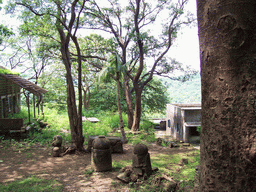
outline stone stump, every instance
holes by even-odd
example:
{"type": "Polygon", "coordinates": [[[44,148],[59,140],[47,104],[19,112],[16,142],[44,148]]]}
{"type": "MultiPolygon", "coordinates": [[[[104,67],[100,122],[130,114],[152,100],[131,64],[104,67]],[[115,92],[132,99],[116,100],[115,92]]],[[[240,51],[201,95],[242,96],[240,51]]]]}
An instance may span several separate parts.
{"type": "Polygon", "coordinates": [[[136,145],[135,145],[133,153],[134,153],[132,159],[132,166],[135,172],[141,172],[142,170],[142,174],[146,173],[147,176],[150,176],[152,174],[152,170],[150,158],[150,154],[148,153],[148,149],[146,145],[142,144],[138,144],[136,145]]]}
{"type": "Polygon", "coordinates": [[[92,145],[93,147],[91,155],[91,165],[95,172],[111,171],[112,169],[112,160],[110,146],[110,141],[104,136],[99,136],[93,141],[92,145]]]}
{"type": "MultiPolygon", "coordinates": [[[[123,153],[123,144],[120,137],[111,136],[107,136],[105,137],[109,140],[110,144],[111,153],[123,153]]],[[[91,152],[93,145],[93,141],[99,136],[89,136],[88,141],[88,146],[87,151],[90,152],[91,152]]]]}
{"type": "Polygon", "coordinates": [[[152,170],[150,159],[150,154],[148,153],[148,149],[146,145],[142,144],[136,144],[134,148],[134,153],[132,159],[132,166],[127,166],[121,169],[119,175],[118,173],[117,178],[126,183],[132,182],[136,182],[139,180],[145,180],[152,174],[153,170],[157,172],[158,168],[153,168],[152,170]]]}
{"type": "Polygon", "coordinates": [[[62,152],[62,136],[58,135],[54,136],[52,144],[53,148],[54,147],[52,151],[52,156],[55,157],[60,157],[62,152]]]}

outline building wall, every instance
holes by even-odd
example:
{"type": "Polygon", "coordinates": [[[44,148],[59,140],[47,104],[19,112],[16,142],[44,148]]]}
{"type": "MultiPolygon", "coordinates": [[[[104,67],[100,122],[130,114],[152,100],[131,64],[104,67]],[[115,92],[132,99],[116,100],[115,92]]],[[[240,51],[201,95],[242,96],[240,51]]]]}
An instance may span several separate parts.
{"type": "Polygon", "coordinates": [[[182,130],[183,124],[183,115],[181,109],[177,106],[169,104],[167,106],[167,113],[166,133],[167,135],[171,135],[172,136],[176,139],[180,139],[182,138],[183,128],[182,130]]]}
{"type": "Polygon", "coordinates": [[[20,87],[17,85],[13,83],[4,77],[0,75],[0,118],[4,118],[8,117],[9,114],[18,113],[20,110],[20,87]]]}
{"type": "Polygon", "coordinates": [[[191,122],[195,123],[196,122],[201,123],[201,109],[198,109],[201,106],[198,104],[194,105],[184,104],[177,104],[171,105],[173,104],[169,104],[167,105],[166,118],[166,134],[171,136],[175,139],[180,140],[186,142],[188,142],[189,138],[189,126],[186,125],[191,122]],[[192,108],[190,110],[189,106],[190,107],[192,108]],[[198,108],[196,109],[192,109],[194,108],[198,108]]]}
{"type": "Polygon", "coordinates": [[[201,109],[197,109],[199,110],[185,110],[185,122],[201,122],[201,109]]]}

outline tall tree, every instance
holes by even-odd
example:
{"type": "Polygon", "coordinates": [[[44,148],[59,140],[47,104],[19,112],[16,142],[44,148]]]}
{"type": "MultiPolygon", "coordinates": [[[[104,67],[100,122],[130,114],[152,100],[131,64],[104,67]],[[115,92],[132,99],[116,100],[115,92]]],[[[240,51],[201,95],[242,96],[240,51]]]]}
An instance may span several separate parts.
{"type": "Polygon", "coordinates": [[[82,58],[81,51],[77,36],[78,29],[80,28],[81,20],[81,14],[85,6],[85,3],[89,0],[85,0],[79,1],[80,0],[66,1],[64,2],[56,0],[52,1],[27,1],[21,0],[19,1],[15,1],[14,5],[17,5],[23,8],[22,13],[23,18],[24,22],[24,27],[27,31],[28,34],[32,34],[36,36],[43,36],[58,42],[60,46],[61,58],[66,70],[67,94],[67,104],[71,133],[71,143],[75,146],[77,150],[84,150],[83,146],[84,138],[82,132],[82,82],[81,77],[82,67],[82,58]],[[79,103],[77,108],[75,93],[75,89],[73,81],[72,72],[72,63],[70,49],[70,44],[71,40],[75,45],[78,67],[78,95],[79,103]]]}
{"type": "Polygon", "coordinates": [[[198,22],[200,43],[201,65],[202,89],[202,121],[201,144],[200,187],[200,191],[233,191],[237,192],[244,191],[250,192],[255,191],[256,187],[256,124],[256,43],[256,0],[232,0],[228,1],[224,0],[197,0],[198,14],[198,22]]]}
{"type": "MultiPolygon", "coordinates": [[[[116,45],[112,39],[107,39],[102,37],[102,36],[96,34],[92,34],[83,38],[80,37],[79,40],[81,47],[82,60],[84,61],[82,64],[82,71],[83,69],[82,78],[82,87],[84,94],[84,108],[86,111],[89,107],[90,94],[91,92],[90,90],[97,78],[96,77],[97,73],[106,65],[107,58],[110,54],[115,52],[116,45]]],[[[74,76],[77,77],[76,72],[75,70],[74,72],[74,76]]],[[[76,55],[72,53],[73,56],[77,56],[76,55]]]]}
{"type": "Polygon", "coordinates": [[[116,54],[117,55],[111,55],[109,59],[109,64],[106,68],[101,71],[100,75],[103,76],[104,74],[105,78],[105,82],[110,81],[110,79],[114,79],[116,82],[117,88],[117,92],[116,96],[118,112],[119,116],[120,128],[121,134],[121,138],[123,143],[127,143],[128,141],[124,130],[124,126],[122,114],[121,103],[120,84],[120,80],[122,76],[125,72],[125,66],[122,66],[122,62],[120,57],[116,54]]]}
{"type": "Polygon", "coordinates": [[[103,30],[113,35],[120,48],[120,55],[122,56],[123,64],[129,63],[127,73],[125,79],[125,89],[128,113],[128,116],[134,115],[133,120],[128,119],[132,130],[135,131],[139,129],[141,113],[141,95],[144,88],[152,79],[153,75],[158,75],[167,74],[171,71],[173,71],[175,67],[165,59],[165,55],[169,50],[176,36],[178,30],[182,24],[186,24],[192,22],[192,17],[186,17],[183,21],[182,17],[187,0],[179,1],[175,3],[168,1],[159,1],[155,2],[143,0],[132,0],[126,3],[126,6],[122,7],[118,1],[108,0],[108,6],[103,8],[97,0],[93,1],[94,8],[90,9],[90,14],[92,15],[91,26],[92,29],[96,29],[103,30]],[[154,24],[158,21],[159,12],[165,12],[170,15],[170,19],[164,21],[162,33],[160,30],[160,38],[156,35],[151,34],[149,29],[155,28],[154,24]],[[132,109],[131,92],[129,80],[131,79],[136,98],[134,114],[128,110],[132,109]],[[146,59],[154,61],[147,69],[145,61],[146,59]],[[131,61],[133,62],[127,62],[127,58],[131,61]]]}

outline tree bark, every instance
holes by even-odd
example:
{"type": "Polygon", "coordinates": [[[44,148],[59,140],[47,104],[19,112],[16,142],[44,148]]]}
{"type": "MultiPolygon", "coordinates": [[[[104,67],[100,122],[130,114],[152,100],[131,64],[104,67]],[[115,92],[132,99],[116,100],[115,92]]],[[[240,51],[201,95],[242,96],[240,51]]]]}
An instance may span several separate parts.
{"type": "Polygon", "coordinates": [[[202,87],[202,115],[201,148],[200,183],[200,191],[232,191],[236,192],[245,191],[255,191],[256,187],[256,144],[255,140],[256,136],[256,35],[256,4],[255,0],[232,0],[226,1],[222,0],[218,1],[214,0],[197,0],[200,47],[202,87]]]}
{"type": "Polygon", "coordinates": [[[135,104],[135,108],[134,112],[135,111],[134,115],[133,124],[131,130],[134,132],[139,130],[140,121],[141,117],[141,100],[142,88],[136,87],[135,88],[135,94],[136,100],[135,104]]]}
{"type": "Polygon", "coordinates": [[[78,113],[77,120],[76,139],[76,146],[79,151],[83,151],[85,150],[83,146],[84,140],[82,124],[82,66],[81,68],[82,64],[81,52],[79,44],[77,40],[77,37],[73,36],[72,35],[72,39],[75,44],[76,49],[78,57],[77,61],[78,63],[78,90],[79,100],[78,113]]]}
{"type": "Polygon", "coordinates": [[[125,76],[124,81],[125,94],[126,102],[127,109],[128,123],[128,128],[131,129],[133,124],[133,107],[132,100],[131,91],[129,85],[129,77],[125,76]]]}
{"type": "Polygon", "coordinates": [[[126,144],[128,141],[126,137],[126,135],[124,129],[124,125],[122,115],[121,103],[120,98],[120,79],[119,74],[117,71],[117,76],[116,80],[117,86],[117,102],[118,110],[120,125],[121,136],[122,142],[126,144]]]}
{"type": "Polygon", "coordinates": [[[89,109],[90,93],[91,95],[90,90],[90,88],[88,87],[85,88],[87,89],[83,89],[84,95],[84,109],[85,111],[89,109]],[[87,97],[87,93],[88,91],[88,95],[87,97]]]}
{"type": "MultiPolygon", "coordinates": [[[[65,65],[66,72],[67,92],[67,106],[70,125],[71,135],[71,144],[75,146],[77,150],[85,151],[84,150],[83,146],[84,140],[84,138],[82,134],[82,118],[80,114],[81,114],[80,107],[81,103],[81,98],[79,98],[79,113],[78,115],[77,110],[75,92],[72,76],[71,71],[71,64],[69,48],[70,38],[70,34],[65,34],[62,26],[58,23],[59,21],[57,20],[58,32],[60,36],[61,44],[61,52],[63,64],[65,65]]],[[[81,97],[80,92],[79,93],[79,97],[81,97]]]]}
{"type": "Polygon", "coordinates": [[[135,99],[136,97],[135,104],[135,108],[133,124],[131,129],[132,131],[136,131],[139,130],[140,121],[141,115],[141,97],[142,91],[144,87],[143,85],[140,85],[140,77],[143,71],[144,63],[144,53],[143,44],[140,33],[139,22],[140,4],[141,0],[136,0],[136,6],[134,18],[134,22],[136,38],[136,42],[138,43],[139,53],[139,65],[135,75],[133,79],[132,79],[135,92],[135,99]]]}

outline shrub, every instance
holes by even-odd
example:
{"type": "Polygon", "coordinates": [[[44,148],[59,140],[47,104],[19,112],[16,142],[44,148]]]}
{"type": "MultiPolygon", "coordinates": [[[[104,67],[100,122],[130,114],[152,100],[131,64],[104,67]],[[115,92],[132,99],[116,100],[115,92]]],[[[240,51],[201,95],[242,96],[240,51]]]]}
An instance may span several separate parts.
{"type": "Polygon", "coordinates": [[[200,135],[201,133],[201,126],[197,126],[197,130],[199,133],[200,135]]]}
{"type": "Polygon", "coordinates": [[[140,130],[143,130],[147,132],[153,132],[155,124],[152,122],[148,120],[142,120],[140,124],[140,130]]]}

